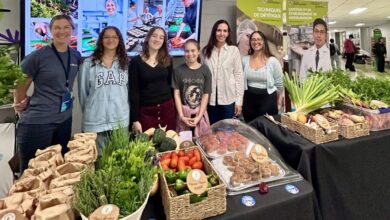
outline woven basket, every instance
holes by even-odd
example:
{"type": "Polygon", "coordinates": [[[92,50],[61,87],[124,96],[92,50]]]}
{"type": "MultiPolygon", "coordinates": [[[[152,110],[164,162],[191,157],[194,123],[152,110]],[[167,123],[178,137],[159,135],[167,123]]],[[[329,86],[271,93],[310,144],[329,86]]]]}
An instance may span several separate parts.
{"type": "MultiPolygon", "coordinates": [[[[190,194],[186,194],[178,196],[174,196],[172,192],[168,188],[168,184],[165,177],[163,173],[160,173],[160,188],[162,200],[166,217],[166,219],[171,220],[179,220],[194,219],[201,219],[222,214],[226,212],[226,187],[218,175],[218,179],[220,184],[216,186],[207,189],[208,194],[207,198],[197,203],[190,204],[190,194]]],[[[211,164],[205,156],[201,152],[202,160],[206,174],[216,173],[211,164]]],[[[197,148],[195,145],[194,147],[186,148],[185,151],[197,148]]],[[[198,151],[202,152],[201,150],[198,151]]]]}
{"type": "MultiPolygon", "coordinates": [[[[338,124],[339,128],[339,135],[347,139],[357,138],[358,137],[365,136],[369,135],[369,125],[365,122],[363,123],[356,123],[353,125],[346,125],[338,124]]],[[[337,121],[331,118],[327,117],[328,120],[334,123],[337,123],[337,121]]]]}
{"type": "Polygon", "coordinates": [[[324,129],[320,128],[315,129],[311,127],[305,125],[299,122],[293,120],[288,116],[286,114],[282,114],[281,116],[281,120],[282,124],[287,126],[289,129],[298,133],[307,139],[311,141],[316,144],[326,143],[331,141],[338,140],[339,131],[339,127],[336,123],[330,122],[331,130],[334,131],[329,134],[325,133],[324,129]]]}

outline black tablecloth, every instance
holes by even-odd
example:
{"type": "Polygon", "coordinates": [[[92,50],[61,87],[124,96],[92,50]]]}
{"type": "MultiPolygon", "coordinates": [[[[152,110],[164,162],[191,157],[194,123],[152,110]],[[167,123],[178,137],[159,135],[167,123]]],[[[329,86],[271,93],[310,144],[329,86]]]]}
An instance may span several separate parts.
{"type": "MultiPolygon", "coordinates": [[[[292,184],[299,188],[300,192],[296,195],[287,192],[285,189],[285,185],[277,186],[270,188],[268,194],[261,194],[257,191],[233,196],[227,196],[227,212],[221,215],[209,218],[210,219],[224,219],[222,220],[236,219],[249,220],[247,219],[262,220],[310,220],[315,218],[314,204],[315,204],[313,188],[309,183],[304,180],[292,183],[292,184]],[[256,202],[255,206],[249,207],[242,205],[241,201],[242,195],[250,195],[254,198],[256,202]]],[[[149,199],[149,201],[142,215],[142,219],[146,220],[155,219],[165,219],[165,216],[162,204],[161,197],[157,194],[149,199]]]]}
{"type": "Polygon", "coordinates": [[[250,125],[256,128],[267,137],[278,150],[286,162],[295,169],[302,174],[305,179],[311,182],[316,193],[323,219],[329,220],[342,219],[342,220],[351,219],[355,220],[360,219],[390,219],[390,130],[385,131],[371,132],[369,136],[361,137],[349,140],[344,139],[323,144],[315,144],[287,129],[277,125],[262,116],[251,122],[250,125]]]}

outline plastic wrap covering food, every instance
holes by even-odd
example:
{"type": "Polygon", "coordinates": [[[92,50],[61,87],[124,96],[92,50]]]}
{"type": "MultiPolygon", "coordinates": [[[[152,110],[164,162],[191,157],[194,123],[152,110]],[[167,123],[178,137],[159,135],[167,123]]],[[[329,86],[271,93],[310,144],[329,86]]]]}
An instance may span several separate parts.
{"type": "Polygon", "coordinates": [[[274,147],[265,136],[252,127],[236,119],[226,119],[216,123],[211,126],[212,133],[197,138],[196,142],[210,159],[214,167],[226,185],[228,190],[228,194],[232,195],[250,191],[257,190],[260,183],[265,182],[270,186],[274,186],[303,179],[298,173],[285,164],[280,155],[274,147]]]}
{"type": "Polygon", "coordinates": [[[348,113],[353,114],[360,115],[364,115],[365,119],[369,125],[369,130],[372,131],[378,131],[383,130],[390,129],[390,113],[381,113],[381,110],[373,110],[356,106],[349,104],[345,103],[344,103],[337,104],[339,108],[348,113]]]}

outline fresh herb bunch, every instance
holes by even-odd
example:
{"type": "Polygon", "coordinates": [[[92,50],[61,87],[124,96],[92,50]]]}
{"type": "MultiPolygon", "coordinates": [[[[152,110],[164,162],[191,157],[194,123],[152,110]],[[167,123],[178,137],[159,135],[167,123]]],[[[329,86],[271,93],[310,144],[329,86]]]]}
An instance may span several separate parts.
{"type": "Polygon", "coordinates": [[[12,90],[25,81],[28,77],[24,73],[19,65],[14,62],[10,56],[11,52],[18,49],[17,47],[13,46],[5,46],[0,48],[0,105],[9,104],[13,102],[13,95],[12,90]]]}
{"type": "Polygon", "coordinates": [[[96,209],[102,205],[107,204],[116,204],[120,209],[120,216],[122,217],[130,215],[142,205],[146,198],[154,182],[154,178],[158,168],[153,163],[153,157],[155,154],[150,150],[152,146],[151,142],[129,141],[128,134],[125,129],[116,129],[112,134],[109,144],[105,148],[99,162],[99,166],[95,172],[85,172],[82,176],[80,181],[75,188],[75,200],[74,204],[75,208],[85,215],[88,216],[96,209]],[[150,157],[145,157],[145,155],[150,155],[150,157]]]}

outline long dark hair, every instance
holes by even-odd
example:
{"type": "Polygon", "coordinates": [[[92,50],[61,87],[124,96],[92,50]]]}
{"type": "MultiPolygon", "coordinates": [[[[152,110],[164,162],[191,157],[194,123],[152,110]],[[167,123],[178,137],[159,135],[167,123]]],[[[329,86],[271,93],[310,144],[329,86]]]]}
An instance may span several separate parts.
{"type": "Polygon", "coordinates": [[[157,26],[150,29],[145,38],[142,50],[142,53],[145,58],[148,59],[150,58],[149,47],[149,41],[154,32],[158,29],[162,30],[164,34],[164,40],[162,45],[158,52],[156,59],[157,59],[159,65],[163,67],[169,67],[167,66],[171,65],[171,58],[168,51],[168,46],[167,35],[164,29],[160,27],[157,26]]]}
{"type": "Polygon", "coordinates": [[[212,50],[216,44],[217,40],[216,37],[216,33],[219,25],[222,24],[226,24],[228,27],[228,37],[226,38],[226,42],[228,45],[232,45],[231,36],[231,29],[229,23],[225,20],[222,19],[215,22],[212,28],[212,30],[207,44],[202,50],[203,55],[207,58],[210,58],[211,56],[212,50]]]}
{"type": "MultiPolygon", "coordinates": [[[[194,39],[188,39],[184,44],[183,48],[185,49],[185,47],[189,44],[194,44],[199,52],[200,50],[200,46],[198,41],[194,39]]],[[[197,58],[197,62],[199,62],[200,64],[201,60],[200,56],[199,55],[197,58]]]]}
{"type": "Polygon", "coordinates": [[[124,42],[123,38],[118,28],[113,26],[107,26],[100,32],[96,46],[96,48],[92,55],[92,59],[93,63],[101,63],[104,53],[103,39],[104,35],[107,30],[114,30],[117,36],[119,41],[116,50],[116,57],[118,58],[119,62],[120,70],[121,68],[124,72],[127,68],[127,65],[128,61],[124,42]]]}
{"type": "Polygon", "coordinates": [[[248,55],[252,55],[254,53],[254,49],[253,49],[251,44],[251,40],[254,34],[257,33],[260,35],[263,40],[263,51],[264,55],[268,58],[272,56],[272,54],[270,52],[268,45],[268,41],[264,34],[260,31],[255,31],[251,33],[249,39],[249,43],[250,49],[248,51],[248,55]]]}

